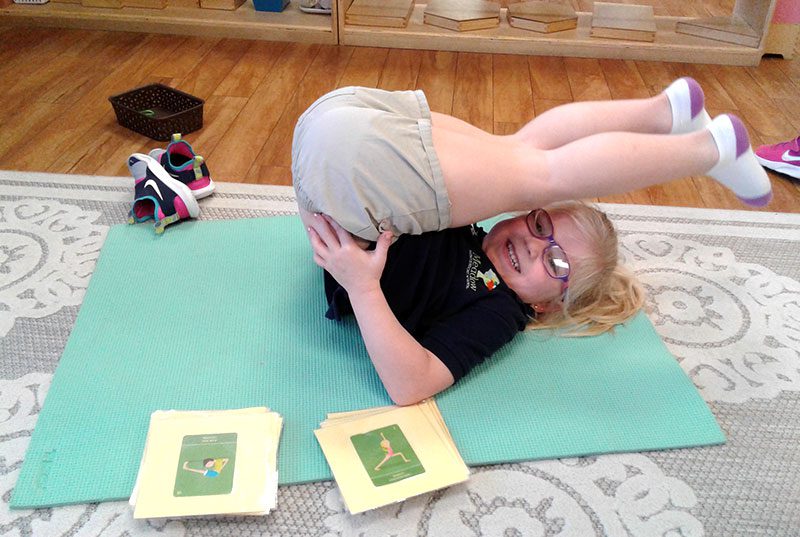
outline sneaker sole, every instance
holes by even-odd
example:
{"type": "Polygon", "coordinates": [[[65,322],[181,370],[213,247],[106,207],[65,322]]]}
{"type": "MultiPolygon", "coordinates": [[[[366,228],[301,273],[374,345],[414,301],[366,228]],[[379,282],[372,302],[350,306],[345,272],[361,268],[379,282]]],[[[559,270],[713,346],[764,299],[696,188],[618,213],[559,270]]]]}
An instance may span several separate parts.
{"type": "Polygon", "coordinates": [[[209,178],[209,184],[205,187],[201,189],[193,190],[190,189],[196,199],[201,199],[211,195],[215,189],[215,185],[213,181],[209,178]]]}
{"type": "Polygon", "coordinates": [[[199,206],[190,188],[183,183],[171,177],[167,171],[153,158],[148,155],[138,153],[131,156],[147,163],[147,167],[166,185],[175,192],[177,193],[184,203],[188,211],[191,218],[196,218],[200,212],[199,206]]]}
{"type": "Polygon", "coordinates": [[[800,179],[800,167],[794,165],[777,162],[764,159],[756,155],[756,158],[762,166],[769,169],[789,176],[795,178],[800,179]]]}

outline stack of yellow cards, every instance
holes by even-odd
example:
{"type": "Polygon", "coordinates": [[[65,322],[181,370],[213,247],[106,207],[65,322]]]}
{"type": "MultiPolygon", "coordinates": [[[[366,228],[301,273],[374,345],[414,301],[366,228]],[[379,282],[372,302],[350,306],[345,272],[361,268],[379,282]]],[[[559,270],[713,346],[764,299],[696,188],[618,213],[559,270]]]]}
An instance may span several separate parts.
{"type": "Polygon", "coordinates": [[[148,518],[216,515],[264,515],[275,507],[277,492],[277,452],[282,423],[281,416],[264,407],[233,410],[211,411],[157,411],[152,414],[143,456],[130,504],[134,507],[134,518],[148,518]]]}
{"type": "Polygon", "coordinates": [[[390,406],[359,411],[330,414],[315,433],[333,473],[350,514],[355,514],[465,481],[469,475],[469,470],[458,452],[434,400],[430,399],[416,405],[403,407],[390,406]]]}

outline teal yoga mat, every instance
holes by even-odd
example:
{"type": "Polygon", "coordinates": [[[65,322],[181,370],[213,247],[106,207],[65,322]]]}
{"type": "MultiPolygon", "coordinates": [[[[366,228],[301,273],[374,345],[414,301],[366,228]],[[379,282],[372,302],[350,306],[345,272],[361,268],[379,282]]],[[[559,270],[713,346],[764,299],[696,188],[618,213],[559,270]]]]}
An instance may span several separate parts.
{"type": "MultiPolygon", "coordinates": [[[[65,349],[38,420],[10,505],[16,509],[128,498],[133,486],[151,413],[158,409],[220,409],[267,405],[285,418],[279,453],[279,476],[282,484],[330,479],[330,472],[312,432],[328,413],[384,405],[390,403],[360,342],[354,320],[339,324],[325,319],[321,273],[313,263],[300,220],[295,216],[231,221],[181,223],[157,237],[149,225],[113,227],[109,232],[74,328],[65,349]]],[[[579,339],[524,333],[436,400],[465,462],[477,464],[706,445],[724,442],[724,436],[703,400],[656,334],[648,319],[642,314],[612,335],[579,339]]]]}

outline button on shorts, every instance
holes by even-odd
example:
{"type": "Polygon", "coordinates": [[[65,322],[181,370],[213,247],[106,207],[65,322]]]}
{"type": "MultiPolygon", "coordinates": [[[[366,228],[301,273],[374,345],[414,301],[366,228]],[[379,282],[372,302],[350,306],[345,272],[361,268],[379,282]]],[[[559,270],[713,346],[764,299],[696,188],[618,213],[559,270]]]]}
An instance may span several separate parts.
{"type": "Polygon", "coordinates": [[[388,91],[370,88],[348,87],[335,90],[319,98],[300,117],[294,131],[292,154],[293,182],[299,205],[309,212],[327,214],[353,235],[375,242],[382,231],[390,230],[395,234],[419,234],[448,228],[450,223],[450,204],[439,162],[433,147],[430,108],[422,91],[388,91]]]}

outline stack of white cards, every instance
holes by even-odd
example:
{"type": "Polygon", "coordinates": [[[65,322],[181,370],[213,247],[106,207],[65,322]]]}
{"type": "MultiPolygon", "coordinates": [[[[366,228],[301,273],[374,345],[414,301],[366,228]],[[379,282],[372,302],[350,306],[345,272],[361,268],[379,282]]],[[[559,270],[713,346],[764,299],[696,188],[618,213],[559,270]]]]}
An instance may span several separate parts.
{"type": "Polygon", "coordinates": [[[134,518],[152,518],[220,515],[263,515],[275,508],[278,482],[277,465],[277,452],[282,424],[282,417],[263,406],[244,409],[212,411],[157,411],[152,414],[144,451],[135,487],[129,502],[134,507],[134,518]]]}

